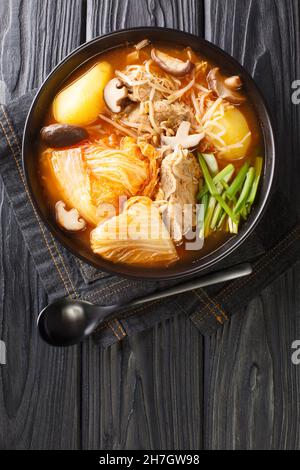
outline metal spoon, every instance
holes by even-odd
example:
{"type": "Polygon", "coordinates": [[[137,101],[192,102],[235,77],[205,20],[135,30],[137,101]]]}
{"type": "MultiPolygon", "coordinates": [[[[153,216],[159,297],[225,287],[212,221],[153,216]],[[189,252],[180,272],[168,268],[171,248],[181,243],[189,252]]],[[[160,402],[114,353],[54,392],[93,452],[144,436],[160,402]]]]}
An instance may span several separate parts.
{"type": "Polygon", "coordinates": [[[100,323],[109,319],[114,313],[144,304],[148,302],[169,297],[203,287],[216,284],[246,276],[252,273],[252,269],[251,265],[247,263],[229,269],[214,273],[209,274],[199,279],[193,280],[161,292],[158,292],[128,303],[127,304],[106,306],[95,305],[85,301],[68,299],[61,299],[49,305],[44,309],[40,313],[37,321],[39,332],[44,341],[53,346],[60,347],[70,346],[79,343],[91,335],[100,323]]]}

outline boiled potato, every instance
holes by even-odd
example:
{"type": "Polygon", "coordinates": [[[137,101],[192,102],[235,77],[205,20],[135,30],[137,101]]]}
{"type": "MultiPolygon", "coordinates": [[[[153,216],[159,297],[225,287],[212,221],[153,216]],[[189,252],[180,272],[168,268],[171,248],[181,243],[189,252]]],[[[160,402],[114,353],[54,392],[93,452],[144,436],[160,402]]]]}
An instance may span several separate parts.
{"type": "MultiPolygon", "coordinates": [[[[212,138],[212,142],[216,148],[220,151],[220,154],[224,159],[231,160],[239,159],[246,156],[248,150],[251,142],[251,134],[249,134],[250,130],[246,119],[240,110],[233,107],[226,110],[223,117],[217,122],[224,127],[225,133],[222,138],[227,146],[239,143],[244,139],[241,146],[242,147],[230,148],[223,150],[220,143],[217,139],[212,138]]],[[[221,130],[216,127],[212,130],[217,133],[221,130]]]]}
{"type": "Polygon", "coordinates": [[[107,62],[100,62],[60,92],[55,98],[53,104],[53,113],[54,117],[58,123],[85,126],[94,122],[99,114],[104,110],[105,106],[103,98],[103,92],[106,85],[112,77],[113,73],[111,65],[107,62]]]}

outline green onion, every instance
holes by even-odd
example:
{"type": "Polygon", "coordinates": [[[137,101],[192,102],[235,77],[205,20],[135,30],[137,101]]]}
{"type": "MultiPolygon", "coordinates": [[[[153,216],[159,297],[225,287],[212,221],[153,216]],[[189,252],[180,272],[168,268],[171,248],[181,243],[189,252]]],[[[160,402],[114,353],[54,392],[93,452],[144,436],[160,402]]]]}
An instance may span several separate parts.
{"type": "Polygon", "coordinates": [[[228,183],[224,180],[222,180],[220,184],[221,184],[226,191],[230,188],[229,187],[228,183]]]}
{"type": "Polygon", "coordinates": [[[198,154],[198,159],[199,157],[200,164],[203,174],[208,190],[212,196],[215,196],[219,194],[212,177],[211,176],[205,161],[202,155],[203,154],[198,154]]]}
{"type": "Polygon", "coordinates": [[[227,216],[228,215],[224,212],[223,212],[219,221],[218,222],[217,228],[220,229],[221,229],[224,223],[225,219],[227,216]]]}
{"type": "Polygon", "coordinates": [[[205,230],[205,219],[209,203],[209,198],[210,198],[209,194],[207,194],[203,196],[201,203],[203,207],[203,213],[200,209],[201,220],[199,216],[198,222],[198,226],[200,229],[199,234],[199,238],[203,238],[205,234],[204,232],[205,230]],[[202,218],[203,216],[203,220],[202,218]]]}
{"type": "Polygon", "coordinates": [[[251,191],[255,176],[255,170],[252,166],[248,171],[247,174],[246,179],[244,183],[243,188],[238,201],[234,209],[234,214],[239,214],[240,212],[245,206],[247,202],[249,195],[251,191]]]}
{"type": "Polygon", "coordinates": [[[240,170],[233,182],[229,188],[226,192],[226,194],[230,200],[234,200],[235,197],[237,193],[241,190],[249,169],[249,164],[247,161],[240,170]]]}
{"type": "Polygon", "coordinates": [[[263,160],[261,157],[257,157],[255,163],[255,176],[251,191],[249,196],[247,200],[247,205],[250,205],[250,208],[254,202],[255,201],[258,189],[263,167],[263,160]]]}
{"type": "Polygon", "coordinates": [[[215,209],[212,219],[210,227],[213,230],[215,230],[217,226],[218,222],[223,211],[223,210],[220,204],[218,203],[215,209]]]}
{"type": "MultiPolygon", "coordinates": [[[[213,178],[213,182],[217,185],[218,183],[229,182],[233,175],[235,170],[233,164],[229,164],[229,165],[225,167],[222,171],[213,178]]],[[[200,191],[198,195],[198,200],[201,200],[203,196],[209,192],[208,189],[207,185],[205,184],[200,191]]]]}
{"type": "Polygon", "coordinates": [[[239,228],[239,223],[235,223],[229,218],[228,217],[229,230],[231,234],[238,234],[239,228]]]}
{"type": "Polygon", "coordinates": [[[206,214],[205,218],[204,231],[204,237],[207,238],[210,233],[210,229],[211,221],[216,205],[216,200],[214,197],[210,197],[209,203],[206,214]]]}
{"type": "Polygon", "coordinates": [[[216,176],[219,172],[219,166],[216,157],[212,153],[210,154],[202,154],[205,161],[209,169],[210,173],[214,176],[216,176]]]}
{"type": "Polygon", "coordinates": [[[238,219],[225,201],[220,195],[218,190],[210,174],[205,161],[202,155],[203,154],[198,154],[198,156],[203,174],[206,184],[210,193],[219,203],[224,210],[234,222],[238,223],[238,219]]]}
{"type": "Polygon", "coordinates": [[[247,220],[249,213],[249,206],[247,206],[247,203],[242,209],[240,212],[241,217],[245,220],[247,220]]]}
{"type": "Polygon", "coordinates": [[[204,195],[202,199],[202,203],[204,207],[204,217],[205,217],[207,210],[209,202],[209,194],[205,194],[207,195],[204,195]]]}

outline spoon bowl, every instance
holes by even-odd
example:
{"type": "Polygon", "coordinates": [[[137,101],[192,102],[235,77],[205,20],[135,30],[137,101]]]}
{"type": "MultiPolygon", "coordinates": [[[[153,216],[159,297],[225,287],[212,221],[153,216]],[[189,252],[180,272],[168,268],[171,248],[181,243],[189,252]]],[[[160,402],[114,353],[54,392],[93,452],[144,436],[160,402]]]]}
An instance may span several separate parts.
{"type": "Polygon", "coordinates": [[[111,312],[112,307],[98,307],[88,302],[79,300],[64,299],[58,300],[44,308],[41,312],[38,318],[38,325],[40,334],[44,341],[53,346],[71,346],[81,342],[93,332],[102,318],[111,312]]]}
{"type": "Polygon", "coordinates": [[[110,315],[116,312],[138,306],[153,301],[169,297],[211,285],[220,283],[246,276],[252,273],[252,268],[250,264],[246,263],[229,269],[209,274],[199,279],[196,279],[170,288],[164,291],[158,292],[122,305],[117,305],[105,306],[95,305],[83,300],[61,299],[54,302],[42,310],[38,318],[37,322],[40,334],[43,340],[52,346],[63,347],[75,345],[81,342],[91,335],[100,323],[109,319],[110,315]]]}

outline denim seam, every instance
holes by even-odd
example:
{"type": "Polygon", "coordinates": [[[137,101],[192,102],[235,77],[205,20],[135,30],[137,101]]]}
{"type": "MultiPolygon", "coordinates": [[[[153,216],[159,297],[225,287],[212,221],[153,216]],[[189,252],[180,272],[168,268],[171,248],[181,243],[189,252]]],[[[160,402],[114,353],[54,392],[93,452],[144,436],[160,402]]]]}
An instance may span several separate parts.
{"type": "Polygon", "coordinates": [[[117,280],[113,283],[112,283],[108,286],[103,287],[86,295],[85,294],[85,299],[88,300],[92,301],[96,299],[96,296],[100,295],[103,297],[107,297],[108,295],[107,291],[111,291],[115,286],[119,286],[124,283],[126,284],[114,290],[114,293],[117,294],[122,292],[128,288],[129,287],[130,287],[133,281],[132,280],[130,284],[127,279],[120,279],[122,280],[117,280]]]}
{"type": "MultiPolygon", "coordinates": [[[[242,287],[249,282],[249,280],[253,278],[269,265],[273,260],[283,253],[296,241],[300,238],[300,233],[294,238],[291,239],[291,237],[294,237],[299,229],[299,227],[297,227],[275,247],[271,251],[267,256],[267,258],[264,263],[260,266],[258,270],[248,277],[242,279],[238,282],[236,286],[232,286],[232,291],[229,291],[226,296],[223,300],[224,301],[228,300],[236,291],[238,288],[242,287]],[[288,244],[284,244],[288,241],[286,240],[290,240],[288,244]]],[[[224,296],[224,292],[219,294],[224,296]]]]}
{"type": "MultiPolygon", "coordinates": [[[[119,321],[125,320],[135,315],[139,315],[143,313],[148,308],[158,304],[162,304],[165,299],[160,299],[147,304],[132,311],[128,314],[120,317],[119,321]]],[[[106,329],[109,324],[108,322],[107,322],[97,328],[95,332],[95,336],[96,335],[106,329]]],[[[181,312],[185,314],[187,313],[176,301],[176,304],[181,312]]]]}
{"type": "Polygon", "coordinates": [[[201,310],[201,312],[195,312],[195,314],[191,316],[191,320],[197,325],[203,323],[211,314],[211,312],[209,310],[205,312],[205,311],[201,310]]]}
{"type": "Polygon", "coordinates": [[[210,298],[204,289],[201,289],[201,291],[203,295],[200,297],[198,293],[195,291],[193,291],[200,299],[204,304],[205,308],[207,307],[208,309],[210,306],[210,304],[212,304],[211,307],[213,307],[217,312],[221,313],[221,314],[224,319],[224,321],[228,321],[228,317],[225,312],[224,310],[219,303],[214,300],[215,299],[210,298]],[[203,299],[204,295],[206,298],[206,300],[203,299]]]}
{"type": "MultiPolygon", "coordinates": [[[[37,215],[36,211],[33,205],[30,197],[26,187],[25,188],[25,189],[31,203],[33,210],[38,222],[46,247],[47,247],[51,257],[63,283],[66,291],[69,296],[70,292],[68,286],[60,269],[54,257],[44,231],[42,227],[41,223],[38,218],[37,215]]],[[[24,185],[25,187],[25,183],[19,166],[19,163],[16,157],[15,152],[8,137],[7,133],[3,124],[1,120],[0,119],[0,124],[7,141],[8,144],[11,150],[18,170],[20,178],[24,185]]]]}
{"type": "MultiPolygon", "coordinates": [[[[146,310],[151,306],[151,307],[157,304],[161,304],[167,299],[158,299],[160,300],[152,301],[150,304],[150,302],[139,308],[134,310],[130,313],[125,316],[120,317],[120,320],[124,320],[133,316],[137,314],[139,314],[138,315],[146,310]]],[[[177,303],[179,302],[173,302],[176,304],[180,311],[186,314],[186,311],[177,303]]]]}
{"type": "MultiPolygon", "coordinates": [[[[224,322],[220,316],[218,314],[218,308],[217,310],[212,307],[209,303],[205,303],[207,304],[204,304],[204,308],[209,310],[208,311],[206,316],[208,316],[210,313],[215,318],[218,323],[223,324],[224,324],[224,322]]],[[[204,303],[204,301],[196,292],[197,297],[204,303]]],[[[223,314],[221,315],[225,318],[223,314]]]]}
{"type": "MultiPolygon", "coordinates": [[[[258,271],[254,272],[251,276],[242,280],[245,282],[239,282],[234,288],[223,300],[223,302],[228,300],[236,291],[237,289],[242,287],[248,283],[250,279],[256,276],[264,269],[275,259],[283,253],[295,242],[300,238],[300,234],[298,236],[292,239],[288,244],[284,246],[280,250],[278,245],[272,249],[270,253],[267,255],[267,258],[263,264],[259,267],[258,271]],[[273,251],[273,255],[270,259],[270,257],[273,251]]],[[[209,313],[202,310],[200,312],[196,313],[191,317],[195,322],[199,323],[203,323],[206,318],[208,317],[209,313]]],[[[290,235],[280,242],[280,246],[288,239],[292,236],[294,236],[296,231],[300,229],[298,227],[292,231],[290,235]]],[[[224,292],[220,292],[217,296],[221,298],[224,292]]],[[[204,309],[208,309],[208,305],[205,305],[204,309]]],[[[228,291],[228,288],[225,289],[228,291]]]]}
{"type": "Polygon", "coordinates": [[[108,325],[111,329],[114,334],[118,340],[119,342],[121,338],[119,336],[117,331],[115,331],[114,327],[114,323],[110,321],[109,323],[108,321],[108,325]]]}
{"type": "MultiPolygon", "coordinates": [[[[6,132],[2,122],[1,124],[3,130],[10,148],[13,154],[19,174],[21,180],[23,184],[33,209],[34,214],[38,222],[43,235],[44,240],[47,246],[48,250],[64,284],[67,293],[70,295],[70,292],[67,286],[67,278],[64,277],[54,257],[41,223],[38,217],[37,213],[27,189],[20,165],[15,152],[13,148],[12,144],[6,132]]],[[[59,249],[55,242],[55,240],[50,233],[50,237],[64,268],[66,274],[69,280],[70,285],[75,297],[79,297],[63,259],[59,249]]],[[[19,155],[21,155],[21,150],[19,145],[18,140],[15,134],[4,107],[1,104],[1,108],[12,136],[15,142],[17,149],[19,155]]]]}
{"type": "MultiPolygon", "coordinates": [[[[147,308],[151,307],[157,304],[161,304],[162,303],[164,299],[159,299],[161,300],[156,300],[148,303],[146,307],[144,306],[137,308],[132,311],[128,314],[120,317],[120,320],[124,320],[142,312],[147,308]]],[[[95,334],[102,331],[107,328],[108,325],[109,327],[109,322],[105,322],[104,324],[96,328],[95,334]]],[[[124,289],[120,289],[121,292],[124,289]]]]}
{"type": "Polygon", "coordinates": [[[109,320],[108,324],[110,328],[111,328],[118,340],[119,341],[121,341],[126,335],[126,333],[122,327],[119,320],[117,319],[114,320],[110,321],[109,320]],[[119,334],[120,331],[120,336],[119,334]]]}
{"type": "Polygon", "coordinates": [[[84,262],[83,262],[78,258],[76,258],[76,260],[80,266],[79,267],[79,268],[84,274],[85,275],[88,282],[92,282],[100,280],[104,278],[104,277],[108,277],[109,274],[105,275],[107,273],[100,272],[104,275],[100,275],[100,277],[96,272],[94,275],[90,276],[89,273],[88,273],[84,262]]]}

